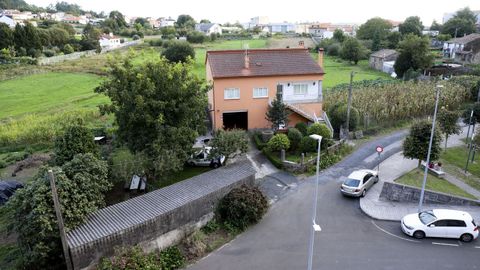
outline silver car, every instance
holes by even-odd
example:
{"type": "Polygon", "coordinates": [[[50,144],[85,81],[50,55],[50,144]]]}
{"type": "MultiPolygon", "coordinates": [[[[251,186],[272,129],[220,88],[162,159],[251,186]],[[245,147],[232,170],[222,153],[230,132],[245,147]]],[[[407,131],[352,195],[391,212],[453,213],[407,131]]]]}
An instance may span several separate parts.
{"type": "Polygon", "coordinates": [[[340,190],[341,190],[342,194],[349,196],[358,197],[363,197],[366,193],[369,188],[379,181],[378,172],[376,171],[364,169],[365,170],[358,170],[351,173],[341,186],[340,190]]]}

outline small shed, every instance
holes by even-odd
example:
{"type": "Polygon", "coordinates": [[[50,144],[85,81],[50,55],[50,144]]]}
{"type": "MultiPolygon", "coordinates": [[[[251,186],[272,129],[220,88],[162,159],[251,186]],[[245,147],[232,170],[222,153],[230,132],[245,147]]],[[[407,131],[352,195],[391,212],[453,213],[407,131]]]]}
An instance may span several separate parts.
{"type": "Polygon", "coordinates": [[[383,49],[378,51],[371,54],[370,57],[369,62],[369,66],[374,69],[381,71],[383,71],[384,63],[385,62],[391,62],[396,60],[398,56],[398,52],[394,50],[390,49],[383,49]]]}

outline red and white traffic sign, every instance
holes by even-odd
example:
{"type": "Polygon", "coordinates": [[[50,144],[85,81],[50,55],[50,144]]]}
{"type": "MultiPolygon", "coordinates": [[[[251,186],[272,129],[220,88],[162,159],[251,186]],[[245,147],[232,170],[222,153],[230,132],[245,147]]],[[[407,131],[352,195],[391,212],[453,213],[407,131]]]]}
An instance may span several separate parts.
{"type": "Polygon", "coordinates": [[[377,154],[378,153],[382,153],[384,149],[383,148],[382,146],[377,146],[376,149],[377,154]]]}

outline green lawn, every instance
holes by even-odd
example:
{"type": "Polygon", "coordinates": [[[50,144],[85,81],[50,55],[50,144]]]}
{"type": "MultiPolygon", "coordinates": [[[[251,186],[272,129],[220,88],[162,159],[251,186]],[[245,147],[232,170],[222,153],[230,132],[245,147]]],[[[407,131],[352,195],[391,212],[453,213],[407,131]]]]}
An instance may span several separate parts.
{"type": "Polygon", "coordinates": [[[158,181],[153,181],[148,184],[154,185],[154,189],[157,189],[162,188],[193,177],[200,174],[210,171],[213,168],[207,167],[199,167],[185,166],[183,170],[173,174],[172,176],[168,177],[168,179],[158,181]]]}
{"type": "Polygon", "coordinates": [[[468,176],[463,173],[464,168],[465,170],[466,161],[468,153],[468,149],[464,146],[452,148],[447,148],[447,152],[442,152],[440,161],[442,162],[445,171],[451,174],[464,182],[474,188],[480,191],[480,157],[479,153],[476,153],[474,163],[470,162],[468,168],[468,172],[472,174],[468,176]]]}
{"type": "Polygon", "coordinates": [[[14,118],[31,113],[43,114],[83,108],[94,108],[98,105],[108,102],[108,98],[104,96],[94,93],[94,88],[99,85],[101,78],[95,75],[87,74],[59,73],[46,73],[42,74],[32,75],[10,80],[0,82],[0,119],[9,118],[14,118]]]}
{"type": "MultiPolygon", "coordinates": [[[[426,189],[433,191],[440,192],[453,195],[471,199],[477,199],[472,195],[463,191],[463,190],[447,181],[447,180],[436,177],[430,174],[428,174],[426,185],[426,189]]],[[[422,187],[424,171],[416,168],[395,181],[396,183],[403,184],[420,188],[422,187]]]]}

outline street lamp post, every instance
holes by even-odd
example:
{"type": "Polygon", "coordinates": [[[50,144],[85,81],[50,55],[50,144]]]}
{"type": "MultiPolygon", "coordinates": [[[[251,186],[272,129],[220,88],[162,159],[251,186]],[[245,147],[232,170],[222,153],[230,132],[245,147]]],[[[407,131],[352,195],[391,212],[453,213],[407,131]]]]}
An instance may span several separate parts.
{"type": "Polygon", "coordinates": [[[430,137],[428,150],[426,162],[425,166],[424,175],[422,186],[419,203],[418,210],[419,214],[422,211],[425,189],[428,171],[430,160],[431,151],[433,140],[434,135],[436,118],[438,106],[440,91],[441,88],[443,88],[443,85],[437,85],[436,88],[436,97],[434,113],[432,124],[431,135],[430,137]]]}
{"type": "Polygon", "coordinates": [[[314,197],[313,207],[312,214],[312,225],[310,233],[309,253],[308,260],[308,270],[312,270],[313,255],[314,243],[314,235],[315,231],[320,231],[321,229],[319,225],[316,222],[317,203],[318,197],[319,172],[320,160],[320,156],[321,144],[322,136],[314,134],[313,134],[309,137],[319,142],[318,143],[317,163],[316,166],[316,177],[314,197]]]}

